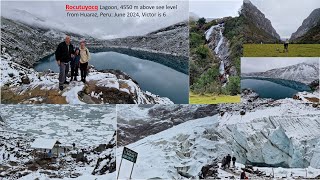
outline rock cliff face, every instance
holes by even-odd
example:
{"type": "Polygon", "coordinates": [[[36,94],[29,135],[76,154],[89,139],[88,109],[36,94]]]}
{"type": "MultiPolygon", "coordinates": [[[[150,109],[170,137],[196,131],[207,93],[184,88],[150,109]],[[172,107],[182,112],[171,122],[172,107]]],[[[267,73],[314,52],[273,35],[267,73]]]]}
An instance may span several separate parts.
{"type": "Polygon", "coordinates": [[[245,29],[246,35],[245,33],[247,43],[259,43],[263,42],[264,43],[268,43],[280,41],[280,37],[279,35],[273,27],[270,20],[266,18],[264,14],[254,5],[248,0],[245,0],[243,4],[242,11],[243,16],[246,18],[245,25],[245,29]]]}
{"type": "Polygon", "coordinates": [[[295,42],[302,43],[320,43],[320,8],[313,10],[311,14],[303,21],[302,25],[298,28],[296,32],[294,32],[291,36],[291,40],[295,42]]]}

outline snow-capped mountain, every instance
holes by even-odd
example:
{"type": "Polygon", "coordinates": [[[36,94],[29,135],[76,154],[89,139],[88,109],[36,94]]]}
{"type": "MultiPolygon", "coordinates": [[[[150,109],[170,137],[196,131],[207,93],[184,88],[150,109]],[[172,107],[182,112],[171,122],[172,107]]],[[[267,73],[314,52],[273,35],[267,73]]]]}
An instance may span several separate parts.
{"type": "Polygon", "coordinates": [[[317,61],[314,61],[310,62],[305,62],[285,67],[281,68],[273,69],[263,72],[243,73],[242,76],[245,77],[249,76],[252,77],[260,77],[271,78],[280,79],[291,80],[299,82],[306,84],[309,84],[315,80],[319,79],[319,62],[317,61]]]}
{"type": "MultiPolygon", "coordinates": [[[[217,110],[221,114],[187,121],[137,141],[125,146],[139,153],[138,158],[133,171],[132,178],[137,179],[148,179],[159,178],[168,179],[197,178],[203,167],[214,163],[216,158],[220,163],[222,158],[228,154],[235,156],[238,162],[237,167],[244,167],[244,164],[250,164],[269,175],[272,171],[270,167],[274,167],[275,177],[279,178],[285,175],[292,178],[300,176],[305,178],[305,174],[299,173],[307,167],[308,177],[315,177],[319,175],[320,171],[313,168],[320,168],[320,120],[319,107],[314,107],[304,101],[288,99],[274,101],[265,99],[265,100],[257,98],[253,103],[245,102],[241,104],[237,104],[221,105],[217,110]]],[[[232,172],[217,169],[217,176],[220,178],[230,178],[239,177],[240,173],[239,169],[232,172]]],[[[128,178],[132,165],[130,162],[123,160],[120,172],[120,178],[128,178]]],[[[117,148],[117,168],[119,168],[120,158],[123,147],[117,148]]],[[[248,176],[254,178],[253,173],[248,176]]]]}
{"type": "Polygon", "coordinates": [[[192,119],[196,119],[202,117],[211,116],[217,113],[215,105],[169,105],[165,106],[157,105],[141,105],[137,106],[133,105],[118,105],[117,108],[118,132],[118,145],[126,145],[141,139],[147,136],[160,132],[164,130],[192,119]]]}
{"type": "Polygon", "coordinates": [[[40,59],[52,54],[53,54],[56,49],[56,46],[65,39],[66,34],[71,34],[73,43],[78,44],[82,38],[92,41],[94,41],[94,39],[88,36],[81,35],[74,33],[69,33],[66,31],[57,30],[57,28],[52,28],[34,25],[27,24],[16,20],[5,18],[1,16],[1,44],[3,49],[4,47],[9,54],[13,57],[13,61],[27,67],[33,67],[34,63],[38,62],[40,59]]]}

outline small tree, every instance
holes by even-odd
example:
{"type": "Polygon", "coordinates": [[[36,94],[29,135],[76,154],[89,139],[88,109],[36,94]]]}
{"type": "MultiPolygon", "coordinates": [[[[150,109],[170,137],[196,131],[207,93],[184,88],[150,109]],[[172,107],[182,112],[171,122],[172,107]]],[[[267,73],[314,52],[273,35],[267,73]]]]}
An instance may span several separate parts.
{"type": "Polygon", "coordinates": [[[238,76],[233,76],[229,78],[229,82],[226,87],[226,91],[229,93],[227,94],[234,95],[240,94],[240,77],[238,76]]]}
{"type": "Polygon", "coordinates": [[[206,23],[206,19],[203,17],[199,19],[198,20],[197,22],[199,27],[201,27],[206,23]]]}

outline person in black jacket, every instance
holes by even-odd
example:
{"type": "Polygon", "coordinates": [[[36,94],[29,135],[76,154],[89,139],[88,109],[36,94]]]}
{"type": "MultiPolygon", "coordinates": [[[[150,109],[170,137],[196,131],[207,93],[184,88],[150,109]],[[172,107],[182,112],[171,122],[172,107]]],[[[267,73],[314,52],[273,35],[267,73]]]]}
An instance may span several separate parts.
{"type": "Polygon", "coordinates": [[[234,156],[232,157],[233,167],[235,167],[236,157],[234,156]]]}
{"type": "Polygon", "coordinates": [[[59,89],[62,90],[63,90],[63,85],[65,84],[69,84],[69,82],[67,82],[66,77],[69,71],[69,63],[72,57],[73,59],[74,55],[74,48],[72,44],[71,45],[71,40],[70,36],[67,35],[64,42],[61,42],[58,46],[55,53],[56,60],[60,70],[59,75],[59,89]]]}
{"type": "Polygon", "coordinates": [[[231,158],[230,154],[228,154],[226,158],[227,163],[227,167],[230,168],[231,158]]]}

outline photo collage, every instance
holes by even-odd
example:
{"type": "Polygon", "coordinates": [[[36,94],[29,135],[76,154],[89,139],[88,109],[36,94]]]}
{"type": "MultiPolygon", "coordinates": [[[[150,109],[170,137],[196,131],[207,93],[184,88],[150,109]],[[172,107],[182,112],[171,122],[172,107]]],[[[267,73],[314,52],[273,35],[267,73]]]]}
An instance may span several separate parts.
{"type": "Polygon", "coordinates": [[[320,0],[181,0],[160,0],[62,1],[10,1],[1,1],[1,73],[0,136],[0,180],[106,180],[129,179],[140,180],[151,179],[320,179],[320,0]]]}

